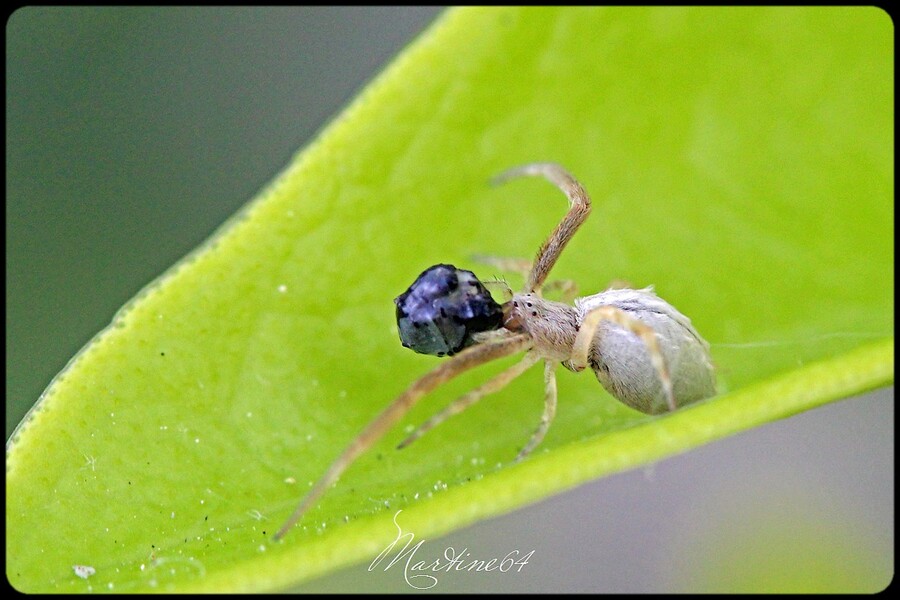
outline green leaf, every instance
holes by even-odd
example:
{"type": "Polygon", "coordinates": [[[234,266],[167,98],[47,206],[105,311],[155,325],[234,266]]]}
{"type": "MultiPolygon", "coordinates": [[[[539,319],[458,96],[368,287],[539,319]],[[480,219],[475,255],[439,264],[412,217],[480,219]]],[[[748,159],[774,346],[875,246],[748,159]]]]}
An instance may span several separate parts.
{"type": "MultiPolygon", "coordinates": [[[[878,9],[590,9],[495,8],[451,10],[417,41],[258,197],[200,248],[144,290],[57,377],[9,442],[7,464],[7,577],[18,589],[31,592],[272,590],[378,554],[394,537],[393,514],[403,508],[405,528],[429,537],[523,505],[588,480],[674,455],[715,439],[893,381],[893,25],[878,9]],[[560,374],[558,415],[544,443],[526,462],[511,462],[540,417],[542,393],[539,368],[399,453],[393,448],[405,433],[400,425],[344,475],[281,544],[268,541],[308,487],[371,418],[438,360],[408,352],[398,345],[391,300],[431,263],[449,262],[490,275],[467,257],[477,253],[529,257],[565,211],[563,196],[541,181],[524,180],[491,190],[485,180],[509,166],[539,160],[559,161],[579,178],[594,198],[595,212],[560,259],[553,276],[576,280],[585,294],[599,291],[614,279],[649,285],[686,314],[713,345],[722,395],[660,418],[641,415],[614,401],[589,374],[560,374]],[[86,580],[74,576],[72,565],[91,565],[97,573],[86,580]]],[[[403,422],[416,424],[511,360],[466,375],[427,398],[403,422]]]]}

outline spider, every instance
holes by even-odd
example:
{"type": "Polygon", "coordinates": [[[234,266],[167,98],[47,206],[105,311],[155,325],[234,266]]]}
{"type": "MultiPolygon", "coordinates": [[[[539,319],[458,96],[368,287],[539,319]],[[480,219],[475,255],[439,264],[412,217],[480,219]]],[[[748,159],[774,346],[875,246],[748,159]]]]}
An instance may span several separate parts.
{"type": "Polygon", "coordinates": [[[407,292],[396,299],[398,324],[404,345],[422,353],[453,356],[414,382],[360,433],[314,485],[273,539],[280,539],[360,455],[371,447],[426,394],[474,367],[523,351],[523,359],[459,398],[415,430],[397,448],[404,448],[434,427],[492,393],[497,392],[538,362],[544,361],[544,411],[538,426],[515,460],[522,460],[542,441],[554,417],[557,403],[556,364],[578,373],[590,366],[602,386],[622,403],[647,414],[659,414],[715,395],[715,373],[707,344],[691,324],[690,320],[654,293],[651,286],[643,289],[612,289],[574,300],[574,306],[543,298],[542,289],[557,285],[569,296],[575,296],[573,283],[544,283],[564,248],[591,212],[591,200],[581,185],[561,166],[551,163],[533,163],[511,169],[494,178],[497,184],[521,176],[543,176],[562,191],[570,202],[569,210],[538,251],[534,262],[490,258],[486,260],[499,267],[527,270],[526,288],[518,294],[507,293],[511,298],[496,310],[492,299],[474,273],[439,264],[424,272],[407,292]],[[423,337],[412,330],[426,325],[433,333],[423,337]],[[470,291],[459,292],[460,285],[471,287],[470,291]],[[402,319],[418,319],[418,325],[402,319]]]}

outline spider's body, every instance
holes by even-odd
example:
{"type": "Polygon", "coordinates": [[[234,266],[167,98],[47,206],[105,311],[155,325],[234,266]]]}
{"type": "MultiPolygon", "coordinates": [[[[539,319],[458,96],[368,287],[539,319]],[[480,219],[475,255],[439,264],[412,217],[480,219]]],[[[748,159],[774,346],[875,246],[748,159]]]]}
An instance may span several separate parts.
{"type": "MultiPolygon", "coordinates": [[[[590,213],[591,201],[582,186],[562,167],[548,163],[536,163],[513,169],[500,176],[499,181],[525,175],[544,177],[563,191],[571,203],[569,211],[540,248],[534,261],[526,264],[526,289],[501,306],[496,304],[472,272],[441,264],[425,271],[405,293],[396,299],[398,324],[402,343],[418,352],[438,355],[459,352],[417,380],[361,432],[318,481],[274,538],[281,538],[358,456],[367,450],[425,395],[463,372],[493,360],[525,351],[523,359],[457,400],[415,430],[398,447],[405,447],[435,426],[489,394],[498,391],[538,362],[544,361],[544,410],[540,424],[516,459],[523,459],[542,441],[555,414],[557,398],[555,370],[559,363],[576,373],[590,367],[604,388],[624,404],[652,415],[715,395],[715,374],[707,345],[687,318],[650,289],[612,289],[575,300],[574,306],[541,297],[548,274],[571,238],[590,213]]],[[[523,264],[519,261],[488,259],[496,265],[523,264]]],[[[559,286],[573,293],[574,284],[559,286]]]]}
{"type": "MultiPolygon", "coordinates": [[[[578,333],[587,315],[602,307],[617,310],[653,330],[670,376],[676,406],[682,406],[712,396],[715,392],[715,375],[707,344],[691,324],[690,319],[653,293],[652,288],[639,289],[612,289],[593,295],[575,299],[574,307],[540,298],[532,294],[515,294],[507,313],[507,329],[529,333],[533,340],[533,351],[545,360],[558,362],[570,370],[579,371],[585,367],[570,362],[578,333]]],[[[600,321],[590,343],[587,363],[605,389],[623,403],[644,413],[657,414],[669,409],[663,384],[643,340],[632,331],[611,321],[600,321]]]]}

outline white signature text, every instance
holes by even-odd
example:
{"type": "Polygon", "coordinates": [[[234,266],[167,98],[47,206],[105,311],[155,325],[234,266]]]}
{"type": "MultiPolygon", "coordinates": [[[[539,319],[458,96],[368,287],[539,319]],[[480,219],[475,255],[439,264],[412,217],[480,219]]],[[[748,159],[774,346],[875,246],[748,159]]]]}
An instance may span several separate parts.
{"type": "Polygon", "coordinates": [[[511,571],[520,572],[534,554],[533,550],[524,555],[518,550],[513,550],[501,558],[481,559],[470,558],[468,548],[458,551],[451,547],[446,548],[442,557],[431,560],[417,559],[416,554],[424,543],[424,539],[413,544],[415,536],[411,533],[404,533],[397,522],[397,518],[402,511],[398,511],[393,518],[398,531],[397,536],[372,562],[368,568],[370,572],[374,570],[392,554],[396,553],[383,568],[385,572],[398,563],[402,563],[403,573],[406,583],[415,589],[424,590],[435,587],[438,582],[437,576],[428,573],[459,571],[482,572],[500,571],[505,573],[511,571]],[[402,548],[398,548],[402,542],[402,548]]]}

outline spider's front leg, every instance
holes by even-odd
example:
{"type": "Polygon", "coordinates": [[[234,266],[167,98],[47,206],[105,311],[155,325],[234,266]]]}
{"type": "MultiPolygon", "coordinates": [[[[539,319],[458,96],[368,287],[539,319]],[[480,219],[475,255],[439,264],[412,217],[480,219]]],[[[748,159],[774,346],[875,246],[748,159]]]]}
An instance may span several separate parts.
{"type": "Polygon", "coordinates": [[[277,541],[285,535],[299,520],[303,515],[361,454],[370,448],[423,397],[444,383],[471,369],[490,361],[510,355],[530,347],[532,340],[528,335],[520,334],[472,346],[460,352],[414,382],[370,423],[350,444],[309,491],[289,518],[276,533],[273,539],[277,541]]]}
{"type": "MultiPolygon", "coordinates": [[[[502,272],[520,274],[527,282],[532,268],[531,260],[519,258],[501,257],[489,255],[473,255],[472,260],[495,268],[502,272]]],[[[545,293],[559,292],[561,296],[561,302],[570,303],[578,296],[578,287],[575,280],[554,280],[536,288],[533,292],[540,297],[545,293]]],[[[504,282],[484,281],[484,285],[490,289],[493,285],[505,288],[504,292],[510,288],[504,282]]]]}
{"type": "Polygon", "coordinates": [[[443,410],[432,417],[415,430],[403,441],[398,445],[398,449],[404,448],[447,419],[452,416],[458,414],[488,395],[498,392],[540,360],[537,354],[529,351],[520,362],[507,369],[477,388],[460,397],[443,410]]]}
{"type": "Polygon", "coordinates": [[[531,271],[532,265],[529,259],[479,254],[475,254],[470,257],[474,261],[493,268],[505,273],[513,273],[521,276],[526,279],[531,271]]]}
{"type": "Polygon", "coordinates": [[[493,183],[498,184],[521,176],[536,176],[543,177],[565,194],[570,204],[569,210],[561,221],[539,249],[528,276],[525,291],[536,292],[541,288],[560,255],[577,230],[587,218],[591,210],[591,202],[587,193],[578,181],[560,165],[553,163],[533,163],[510,169],[495,177],[493,183]]]}
{"type": "Polygon", "coordinates": [[[554,280],[547,283],[543,286],[543,292],[551,292],[560,291],[560,301],[567,304],[571,304],[574,299],[578,296],[578,288],[577,283],[573,280],[564,279],[566,280],[554,280]]]}

